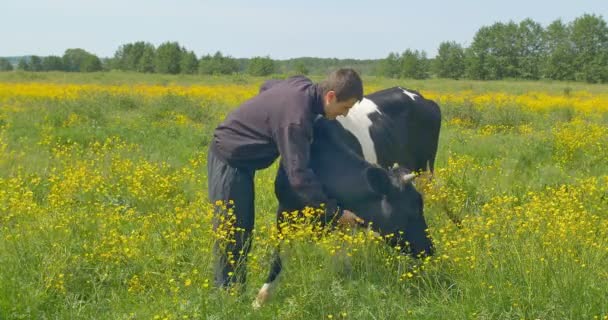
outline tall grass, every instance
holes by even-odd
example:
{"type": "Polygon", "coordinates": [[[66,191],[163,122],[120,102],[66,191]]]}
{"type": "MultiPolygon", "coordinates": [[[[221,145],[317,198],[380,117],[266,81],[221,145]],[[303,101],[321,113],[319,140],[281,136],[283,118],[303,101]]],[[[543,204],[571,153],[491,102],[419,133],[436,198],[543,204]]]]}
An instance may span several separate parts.
{"type": "Polygon", "coordinates": [[[215,78],[154,76],[115,73],[89,75],[49,74],[0,74],[0,166],[0,319],[238,319],[397,319],[608,319],[608,148],[608,119],[605,104],[589,109],[587,97],[601,101],[608,87],[558,83],[444,81],[414,82],[367,78],[368,90],[396,85],[419,89],[441,102],[444,118],[434,181],[420,186],[425,197],[425,212],[438,255],[422,262],[398,255],[378,238],[364,231],[343,230],[321,237],[305,226],[291,228],[284,256],[285,269],[271,302],[258,311],[250,305],[266,274],[272,249],[279,239],[273,224],[276,204],[273,193],[275,166],[256,174],[256,228],[253,251],[250,257],[248,285],[242,293],[218,291],[212,287],[211,208],[206,199],[206,148],[214,128],[236,103],[252,95],[262,79],[215,78]],[[567,104],[556,108],[554,98],[538,99],[528,93],[541,91],[552,97],[565,96],[564,87],[569,87],[567,104]],[[37,88],[40,83],[48,85],[49,94],[19,92],[15,85],[37,88]],[[64,86],[76,83],[95,87],[66,97],[64,86]],[[134,83],[142,85],[141,90],[116,90],[116,83],[128,87],[134,83]],[[158,92],[158,85],[173,87],[170,92],[158,92]],[[217,91],[215,95],[195,86],[203,85],[217,91]],[[459,218],[461,224],[456,227],[447,215],[459,218]]]}

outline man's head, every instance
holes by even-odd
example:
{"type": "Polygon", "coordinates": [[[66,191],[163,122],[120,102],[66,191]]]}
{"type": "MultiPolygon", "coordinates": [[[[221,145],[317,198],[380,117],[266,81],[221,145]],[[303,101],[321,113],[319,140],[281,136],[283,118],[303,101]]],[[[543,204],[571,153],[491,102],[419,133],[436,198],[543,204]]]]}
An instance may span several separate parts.
{"type": "Polygon", "coordinates": [[[323,92],[323,104],[325,117],[332,120],[341,115],[345,116],[353,105],[362,99],[363,95],[363,88],[362,81],[357,72],[349,68],[344,68],[331,72],[326,79],[320,84],[323,92]]]}

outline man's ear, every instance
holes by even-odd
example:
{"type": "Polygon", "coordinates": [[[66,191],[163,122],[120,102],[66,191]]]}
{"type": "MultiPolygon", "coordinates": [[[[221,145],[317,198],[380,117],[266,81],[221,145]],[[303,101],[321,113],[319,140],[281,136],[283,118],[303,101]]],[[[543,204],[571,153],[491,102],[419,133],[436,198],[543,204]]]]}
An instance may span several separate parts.
{"type": "Polygon", "coordinates": [[[326,103],[328,104],[334,102],[336,102],[337,96],[336,98],[336,94],[334,90],[329,90],[325,95],[326,103]]]}

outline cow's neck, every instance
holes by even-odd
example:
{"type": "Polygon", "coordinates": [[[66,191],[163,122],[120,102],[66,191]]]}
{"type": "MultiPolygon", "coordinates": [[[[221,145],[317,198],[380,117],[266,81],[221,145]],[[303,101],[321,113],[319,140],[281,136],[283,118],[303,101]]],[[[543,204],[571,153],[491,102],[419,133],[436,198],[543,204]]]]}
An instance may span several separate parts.
{"type": "Polygon", "coordinates": [[[361,147],[365,160],[370,163],[374,164],[378,164],[378,159],[374,143],[370,134],[370,127],[372,126],[372,122],[369,116],[374,113],[380,113],[376,104],[367,98],[363,98],[361,101],[351,108],[346,117],[340,116],[337,119],[343,127],[356,137],[361,147]]]}

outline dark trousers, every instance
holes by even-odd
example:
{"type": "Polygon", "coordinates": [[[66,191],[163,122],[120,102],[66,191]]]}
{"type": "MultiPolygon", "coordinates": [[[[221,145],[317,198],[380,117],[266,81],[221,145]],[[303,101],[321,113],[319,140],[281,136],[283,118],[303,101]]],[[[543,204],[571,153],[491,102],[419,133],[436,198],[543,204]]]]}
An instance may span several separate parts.
{"type": "Polygon", "coordinates": [[[214,205],[219,199],[224,205],[215,206],[214,224],[213,228],[215,232],[226,236],[229,231],[226,227],[226,223],[221,221],[221,216],[226,221],[233,219],[231,224],[234,234],[228,239],[220,239],[215,241],[213,250],[215,261],[215,285],[219,287],[226,287],[235,283],[246,283],[246,262],[248,253],[251,247],[251,235],[254,225],[255,218],[254,205],[254,178],[255,170],[232,167],[217,157],[211,149],[209,149],[207,166],[208,170],[208,185],[209,199],[214,205]]]}

